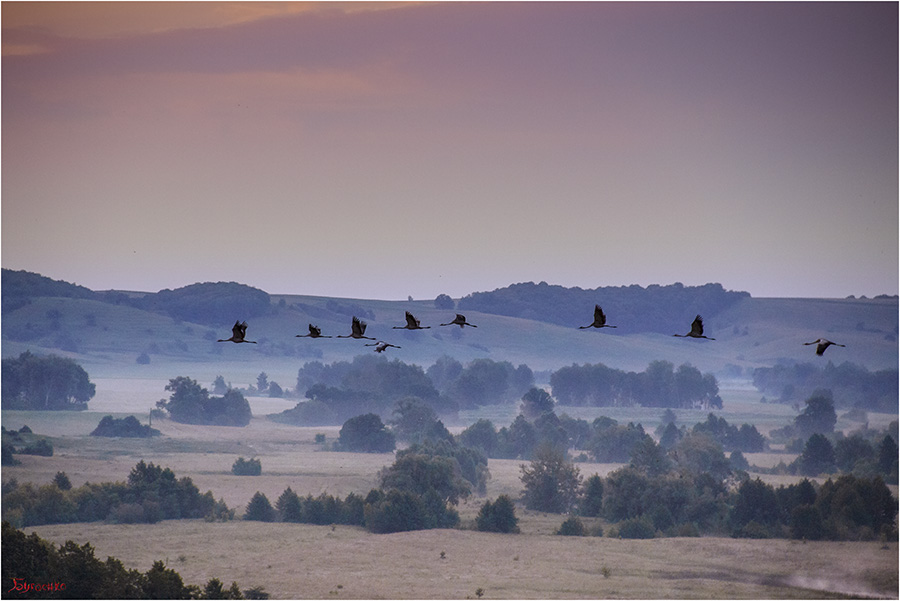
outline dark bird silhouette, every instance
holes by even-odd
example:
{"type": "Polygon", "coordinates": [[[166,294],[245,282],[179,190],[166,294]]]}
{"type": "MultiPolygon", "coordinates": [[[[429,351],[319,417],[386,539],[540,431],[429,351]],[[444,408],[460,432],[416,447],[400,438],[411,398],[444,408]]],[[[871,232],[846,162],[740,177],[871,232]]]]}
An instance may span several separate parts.
{"type": "Polygon", "coordinates": [[[421,327],[419,320],[412,315],[409,311],[406,311],[405,316],[407,324],[404,326],[394,326],[393,329],[407,329],[411,330],[424,329],[430,329],[430,326],[421,327]]]}
{"type": "Polygon", "coordinates": [[[357,317],[353,315],[352,322],[351,334],[346,336],[338,335],[337,338],[345,338],[364,339],[375,340],[375,338],[364,336],[367,325],[366,322],[362,321],[357,317]]]}
{"type": "Polygon", "coordinates": [[[296,337],[326,338],[330,338],[333,336],[323,336],[321,333],[321,328],[312,324],[309,324],[309,333],[304,335],[296,335],[296,337]]]}
{"type": "Polygon", "coordinates": [[[245,339],[246,332],[248,325],[245,320],[243,323],[236,321],[232,329],[233,334],[231,338],[227,339],[220,339],[216,342],[225,342],[230,341],[236,343],[256,343],[256,341],[250,341],[245,339]]]}
{"type": "Polygon", "coordinates": [[[804,343],[802,344],[807,345],[811,345],[816,344],[816,355],[822,356],[827,348],[832,345],[841,347],[845,347],[847,345],[835,343],[826,339],[820,338],[812,342],[804,343]]]}
{"type": "Polygon", "coordinates": [[[691,330],[688,334],[684,335],[676,334],[672,336],[683,337],[702,338],[710,340],[715,340],[715,338],[708,337],[703,334],[703,323],[701,315],[697,315],[692,323],[691,330]]]}
{"type": "Polygon", "coordinates": [[[387,343],[383,341],[378,341],[380,342],[369,344],[365,344],[364,346],[375,346],[375,352],[380,353],[385,351],[389,347],[398,348],[402,348],[399,346],[387,343]]]}
{"type": "Polygon", "coordinates": [[[462,329],[465,326],[478,327],[473,324],[468,323],[464,315],[460,314],[456,314],[455,318],[449,323],[438,324],[442,326],[455,325],[459,325],[462,329]]]}
{"type": "Polygon", "coordinates": [[[606,317],[604,313],[599,305],[595,305],[594,315],[594,319],[593,323],[585,326],[580,326],[579,329],[585,329],[593,327],[596,328],[601,328],[606,327],[615,328],[618,326],[606,325],[606,317]]]}

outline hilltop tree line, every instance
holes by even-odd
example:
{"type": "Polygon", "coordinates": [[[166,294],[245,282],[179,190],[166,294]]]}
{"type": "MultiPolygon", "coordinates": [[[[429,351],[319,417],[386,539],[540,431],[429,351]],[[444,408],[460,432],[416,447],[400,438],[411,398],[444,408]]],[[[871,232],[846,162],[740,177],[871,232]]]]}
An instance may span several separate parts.
{"type": "Polygon", "coordinates": [[[809,363],[799,363],[791,365],[777,365],[773,367],[758,368],[753,371],[753,384],[760,391],[783,403],[795,403],[800,400],[807,398],[818,390],[830,390],[838,407],[854,407],[878,412],[895,413],[898,407],[897,401],[900,390],[898,383],[898,369],[890,369],[871,372],[865,367],[846,362],[836,366],[830,361],[822,368],[809,363]]]}
{"type": "Polygon", "coordinates": [[[69,540],[58,547],[34,533],[27,535],[4,520],[2,526],[2,565],[4,595],[9,596],[11,592],[28,598],[65,599],[268,599],[264,587],[254,587],[242,591],[234,581],[227,589],[219,578],[211,578],[204,586],[185,584],[181,576],[159,559],[145,572],[125,568],[120,560],[110,556],[104,562],[96,557],[94,548],[88,543],[81,545],[69,540]]]}
{"type": "Polygon", "coordinates": [[[5,482],[3,486],[2,507],[3,519],[19,527],[57,523],[101,521],[106,520],[115,523],[153,523],[166,519],[204,518],[208,520],[229,519],[234,514],[222,500],[216,501],[211,491],[202,494],[189,477],[176,478],[173,470],[141,461],[131,470],[126,482],[87,483],[77,488],[59,484],[68,482],[68,478],[59,478],[52,484],[37,486],[30,483],[5,482]]]}
{"type": "Polygon", "coordinates": [[[680,283],[665,286],[653,285],[644,288],[637,285],[614,287],[599,287],[594,289],[568,288],[543,282],[536,284],[529,282],[516,284],[488,292],[475,292],[464,297],[458,302],[459,309],[543,321],[567,327],[577,327],[591,322],[595,303],[600,302],[612,325],[618,325],[610,334],[645,332],[671,333],[698,314],[711,318],[740,300],[751,296],[746,292],[726,291],[720,284],[712,283],[701,286],[685,286],[680,283]]]}

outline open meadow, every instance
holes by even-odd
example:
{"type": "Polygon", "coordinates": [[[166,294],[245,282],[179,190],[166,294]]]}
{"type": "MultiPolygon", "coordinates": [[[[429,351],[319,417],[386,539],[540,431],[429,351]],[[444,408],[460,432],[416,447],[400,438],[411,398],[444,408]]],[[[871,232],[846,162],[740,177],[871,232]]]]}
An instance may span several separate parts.
{"type": "MultiPolygon", "coordinates": [[[[819,598],[853,596],[898,598],[898,547],[896,542],[812,542],[718,538],[669,538],[640,541],[592,537],[561,537],[554,534],[565,517],[517,508],[521,533],[516,535],[484,534],[470,529],[483,499],[473,496],[459,506],[463,529],[426,531],[381,535],[360,528],[241,521],[210,523],[200,520],[165,521],[154,524],[77,523],[24,528],[54,542],[91,542],[98,557],[115,556],[131,568],[146,570],[159,558],[178,571],[188,583],[203,583],[214,577],[246,587],[263,586],[275,598],[475,598],[480,588],[485,598],[819,598]]],[[[13,430],[27,424],[35,433],[50,436],[55,450],[53,457],[18,455],[21,465],[3,467],[3,479],[48,484],[59,470],[65,472],[76,487],[88,482],[123,481],[140,459],[173,469],[177,477],[190,477],[202,492],[209,490],[241,516],[254,492],[263,492],[273,503],[288,486],[301,495],[366,493],[378,484],[378,470],[393,463],[394,454],[331,453],[314,439],[324,433],[327,444],[338,437],[339,427],[295,427],[272,422],[264,416],[294,402],[250,397],[255,417],[243,428],[185,425],[162,419],[152,423],[163,435],[152,439],[99,438],[88,435],[107,411],[119,417],[132,413],[146,423],[148,409],[165,394],[163,381],[99,379],[96,408],[85,412],[3,411],[3,425],[13,430]],[[263,467],[261,476],[234,476],[230,470],[236,458],[259,458],[263,467]]],[[[763,431],[786,424],[795,414],[788,406],[760,403],[755,392],[724,390],[725,408],[719,413],[730,421],[753,415],[763,431]]],[[[520,461],[491,459],[486,498],[522,494],[520,461]]],[[[572,409],[573,415],[589,419],[604,413],[623,421],[641,421],[649,432],[658,424],[659,410],[607,410],[572,409]]],[[[606,475],[621,464],[576,463],[582,475],[606,475]]],[[[768,467],[794,455],[774,453],[748,454],[749,462],[768,467]]],[[[680,423],[705,420],[705,411],[677,411],[680,423]]],[[[761,478],[776,485],[798,481],[796,477],[765,475],[761,478]]],[[[505,408],[495,407],[484,414],[503,425],[505,408]]],[[[892,417],[869,414],[872,427],[892,417]]],[[[483,416],[460,415],[462,423],[483,416]]],[[[838,427],[855,428],[858,424],[839,422],[838,427]]],[[[587,520],[590,526],[609,524],[587,520]]]]}

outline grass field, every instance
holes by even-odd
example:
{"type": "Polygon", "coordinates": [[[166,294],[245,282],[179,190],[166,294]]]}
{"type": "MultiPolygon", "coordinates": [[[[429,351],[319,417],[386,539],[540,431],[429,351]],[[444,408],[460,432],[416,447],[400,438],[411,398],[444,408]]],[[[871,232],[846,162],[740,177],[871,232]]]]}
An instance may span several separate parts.
{"type": "Polygon", "coordinates": [[[179,572],[188,583],[204,583],[213,576],[244,587],[263,586],[275,598],[354,599],[474,599],[480,588],[485,598],[523,599],[700,598],[788,598],[897,597],[897,544],[744,540],[713,538],[678,538],[635,541],[590,537],[563,537],[541,534],[500,535],[459,530],[436,530],[375,536],[359,528],[234,521],[215,525],[193,520],[146,525],[68,524],[25,529],[55,542],[91,542],[98,557],[116,556],[128,567],[146,570],[158,558],[179,572]]]}
{"type": "MultiPolygon", "coordinates": [[[[25,528],[55,542],[90,542],[101,559],[111,555],[144,572],[158,559],[163,559],[189,582],[201,584],[214,577],[246,587],[263,586],[276,598],[474,598],[480,588],[485,598],[825,598],[847,596],[898,597],[898,544],[845,543],[689,538],[642,541],[554,536],[564,517],[519,509],[521,535],[492,535],[466,529],[375,535],[359,528],[247,522],[209,523],[198,520],[168,521],[150,525],[83,523],[25,528]]],[[[87,482],[123,480],[140,459],[172,468],[177,477],[189,476],[202,492],[210,490],[240,514],[256,490],[274,502],[287,486],[302,495],[365,493],[378,483],[377,471],[393,462],[393,454],[330,453],[314,442],[317,433],[335,440],[339,427],[301,428],[274,423],[259,413],[246,428],[191,426],[162,420],[152,423],[164,436],[151,439],[96,438],[87,436],[105,412],[2,412],[7,429],[27,424],[37,433],[52,436],[54,457],[20,456],[21,465],[3,468],[3,481],[49,483],[58,471],[65,471],[75,487],[87,482]],[[231,465],[238,456],[260,458],[262,476],[232,476],[231,465]]],[[[109,409],[142,409],[137,414],[146,424],[145,403],[162,396],[159,383],[102,381],[97,393],[109,409]]],[[[740,394],[726,398],[725,419],[752,414],[762,423],[780,427],[793,416],[784,406],[762,404],[740,394]]],[[[488,497],[521,495],[521,460],[489,460],[488,497]]],[[[639,409],[612,415],[621,421],[644,421],[651,432],[660,412],[639,409]]],[[[463,525],[471,524],[483,500],[475,497],[458,506],[463,525]]],[[[607,474],[619,464],[577,463],[582,474],[607,474]]],[[[771,465],[788,455],[772,453],[748,456],[752,463],[771,465]]],[[[705,412],[677,412],[680,424],[705,419],[705,412]]],[[[781,484],[798,480],[789,476],[763,476],[766,481],[781,484]]]]}

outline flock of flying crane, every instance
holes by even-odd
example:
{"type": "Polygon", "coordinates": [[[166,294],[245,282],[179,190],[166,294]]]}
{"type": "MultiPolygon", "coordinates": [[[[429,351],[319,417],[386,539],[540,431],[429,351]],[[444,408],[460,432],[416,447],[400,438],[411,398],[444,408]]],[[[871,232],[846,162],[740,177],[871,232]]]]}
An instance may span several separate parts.
{"type": "MultiPolygon", "coordinates": [[[[382,353],[388,348],[402,348],[397,346],[365,335],[367,324],[353,315],[350,334],[334,336],[338,338],[348,338],[372,340],[377,342],[364,345],[374,347],[375,352],[382,353]]],[[[232,329],[233,334],[231,338],[217,340],[217,342],[250,343],[257,343],[246,339],[247,322],[236,321],[232,329]]],[[[716,340],[703,334],[703,321],[701,316],[697,315],[691,325],[691,330],[686,334],[672,334],[676,337],[702,338],[709,340],[716,340]]],[[[595,305],[594,319],[591,324],[579,327],[579,329],[617,327],[606,323],[607,318],[599,304],[595,305]]],[[[843,347],[847,346],[822,338],[802,344],[807,345],[816,345],[816,355],[822,356],[827,348],[832,345],[843,347]]],[[[413,330],[430,329],[430,326],[421,326],[420,321],[406,310],[406,326],[393,326],[393,329],[402,329],[413,330]]],[[[466,326],[477,327],[473,324],[468,323],[464,315],[457,313],[454,319],[447,323],[438,324],[442,326],[458,325],[461,329],[466,326]]],[[[296,337],[327,338],[333,337],[322,335],[320,328],[310,323],[308,334],[294,336],[296,337]]]]}

